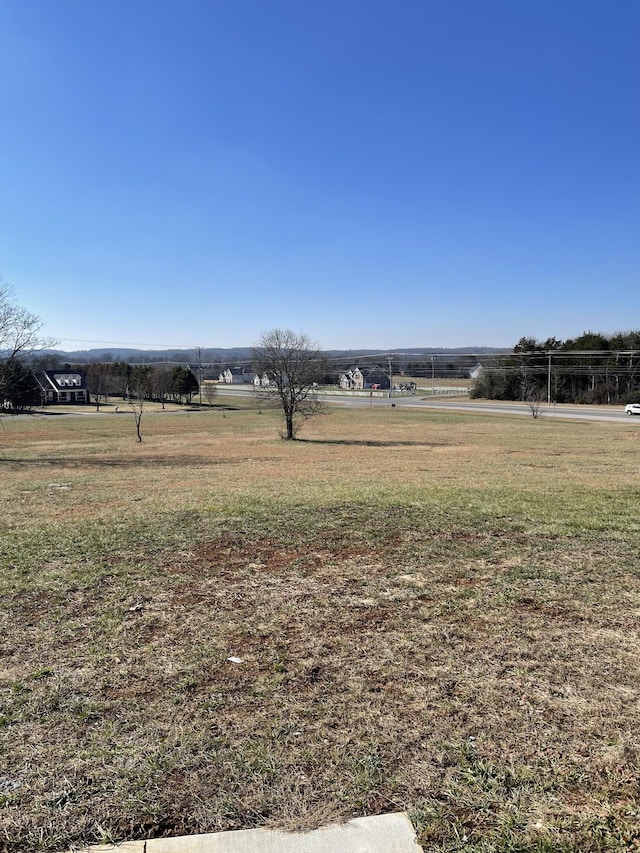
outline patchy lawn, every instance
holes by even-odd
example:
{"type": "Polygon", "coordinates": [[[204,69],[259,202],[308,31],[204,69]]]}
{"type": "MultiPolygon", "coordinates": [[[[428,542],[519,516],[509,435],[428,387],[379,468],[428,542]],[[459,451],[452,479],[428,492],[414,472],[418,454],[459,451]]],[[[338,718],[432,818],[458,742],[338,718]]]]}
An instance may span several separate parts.
{"type": "Polygon", "coordinates": [[[639,847],[640,541],[637,426],[437,414],[381,409],[336,412],[306,427],[299,442],[281,442],[275,414],[247,411],[149,415],[138,446],[133,420],[112,414],[72,419],[4,419],[1,434],[2,510],[0,550],[0,850],[59,851],[94,842],[270,825],[299,829],[354,816],[407,808],[426,849],[438,851],[628,851],[639,847]]]}

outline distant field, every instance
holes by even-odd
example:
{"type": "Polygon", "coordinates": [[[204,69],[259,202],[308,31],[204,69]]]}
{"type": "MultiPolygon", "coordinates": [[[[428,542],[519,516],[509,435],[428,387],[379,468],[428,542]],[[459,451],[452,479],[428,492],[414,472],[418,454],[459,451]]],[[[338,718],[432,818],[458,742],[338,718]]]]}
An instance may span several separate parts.
{"type": "Polygon", "coordinates": [[[276,414],[243,409],[145,414],[139,445],[132,414],[4,419],[0,422],[0,851],[60,851],[90,843],[268,825],[299,829],[359,815],[407,809],[428,851],[487,853],[522,851],[628,851],[640,848],[640,484],[640,423],[612,424],[438,413],[385,408],[336,410],[306,426],[299,442],[282,442],[276,414]]]}

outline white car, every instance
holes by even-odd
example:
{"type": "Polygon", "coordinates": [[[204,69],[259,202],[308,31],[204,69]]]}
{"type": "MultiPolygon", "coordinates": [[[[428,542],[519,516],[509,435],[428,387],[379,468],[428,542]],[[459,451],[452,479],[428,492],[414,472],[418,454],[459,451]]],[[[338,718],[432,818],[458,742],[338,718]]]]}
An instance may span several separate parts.
{"type": "Polygon", "coordinates": [[[640,403],[632,403],[625,406],[625,413],[629,415],[640,415],[640,403]]]}

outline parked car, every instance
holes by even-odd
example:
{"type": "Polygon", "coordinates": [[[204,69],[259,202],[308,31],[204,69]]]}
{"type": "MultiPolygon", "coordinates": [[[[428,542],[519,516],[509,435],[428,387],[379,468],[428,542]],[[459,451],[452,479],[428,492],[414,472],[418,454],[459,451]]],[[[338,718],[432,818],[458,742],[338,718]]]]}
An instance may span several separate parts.
{"type": "Polygon", "coordinates": [[[625,406],[625,413],[629,415],[640,415],[640,403],[632,403],[625,406]]]}

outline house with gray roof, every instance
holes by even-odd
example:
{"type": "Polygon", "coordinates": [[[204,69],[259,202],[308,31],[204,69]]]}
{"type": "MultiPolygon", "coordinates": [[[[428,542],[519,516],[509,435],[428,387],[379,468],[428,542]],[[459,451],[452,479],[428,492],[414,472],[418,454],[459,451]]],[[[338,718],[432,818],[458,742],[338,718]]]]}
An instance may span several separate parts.
{"type": "Polygon", "coordinates": [[[44,370],[35,374],[42,391],[43,400],[44,404],[78,404],[90,402],[89,393],[84,376],[81,372],[73,370],[44,370]]]}

